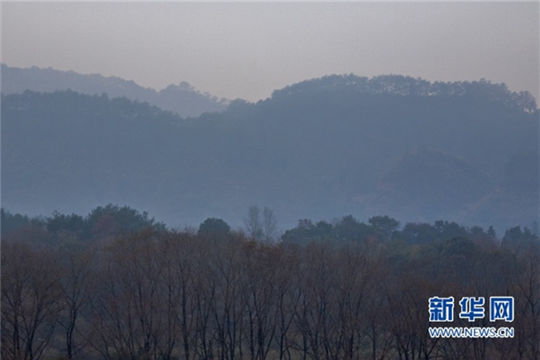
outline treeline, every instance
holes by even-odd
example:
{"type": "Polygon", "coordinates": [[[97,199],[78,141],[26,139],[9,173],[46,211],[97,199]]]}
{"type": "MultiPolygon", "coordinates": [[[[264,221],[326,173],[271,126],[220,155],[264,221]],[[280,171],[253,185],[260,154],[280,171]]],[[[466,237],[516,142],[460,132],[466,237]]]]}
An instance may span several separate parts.
{"type": "Polygon", "coordinates": [[[207,93],[200,92],[187,83],[172,84],[159,91],[149,88],[142,87],[134,82],[117,77],[107,77],[97,74],[89,75],[66,71],[55,70],[50,68],[45,69],[36,67],[28,68],[18,68],[1,64],[2,80],[2,94],[9,94],[24,93],[24,91],[49,92],[71,90],[82,94],[95,95],[105,94],[112,98],[122,97],[134,101],[145,102],[165,110],[177,113],[182,117],[197,116],[205,112],[222,111],[227,107],[227,99],[220,99],[207,93]]]}
{"type": "Polygon", "coordinates": [[[346,75],[330,75],[317,79],[306,80],[273,92],[272,97],[286,96],[297,93],[328,91],[340,91],[344,88],[363,94],[379,95],[383,94],[405,96],[441,96],[445,97],[456,96],[463,96],[484,97],[494,102],[514,107],[530,112],[537,111],[537,106],[534,98],[529,92],[511,92],[505,84],[495,84],[483,79],[479,81],[468,81],[446,82],[437,81],[433,83],[423,79],[399,75],[382,75],[369,78],[348,74],[346,75]],[[313,84],[318,83],[315,89],[313,84]]]}
{"type": "Polygon", "coordinates": [[[96,207],[86,216],[75,214],[64,214],[56,212],[49,218],[37,217],[32,218],[21,214],[13,214],[3,209],[0,210],[1,234],[3,241],[10,240],[16,242],[26,242],[33,246],[64,246],[71,243],[77,246],[87,244],[93,241],[100,241],[150,228],[157,230],[166,230],[166,225],[150,217],[147,212],[141,212],[126,206],[109,205],[96,207]]]}
{"type": "MultiPolygon", "coordinates": [[[[443,221],[432,224],[399,224],[395,219],[377,215],[364,224],[349,216],[331,223],[303,220],[274,243],[257,241],[239,231],[234,231],[221,219],[206,219],[197,231],[175,231],[132,209],[109,205],[96,209],[86,216],[54,214],[51,218],[38,219],[2,212],[2,359],[463,359],[537,359],[540,355],[540,240],[532,231],[518,227],[507,230],[502,239],[497,239],[493,229],[469,228],[443,221]],[[490,296],[510,295],[515,297],[515,322],[495,326],[514,326],[514,339],[431,339],[428,335],[428,298],[434,296],[490,296]]],[[[450,326],[493,326],[487,318],[471,323],[458,319],[450,326]]]]}

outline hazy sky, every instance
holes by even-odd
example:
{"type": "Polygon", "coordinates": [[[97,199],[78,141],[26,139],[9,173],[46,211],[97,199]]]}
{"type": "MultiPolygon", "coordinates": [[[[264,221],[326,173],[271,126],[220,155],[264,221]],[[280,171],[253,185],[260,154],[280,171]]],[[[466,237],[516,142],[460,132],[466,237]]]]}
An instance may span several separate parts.
{"type": "Polygon", "coordinates": [[[11,66],[28,67],[33,65],[80,72],[119,76],[159,90],[171,83],[187,81],[197,88],[223,97],[255,100],[269,96],[272,90],[297,81],[334,73],[354,73],[358,75],[402,74],[434,80],[476,80],[483,78],[496,82],[506,82],[512,90],[529,90],[538,98],[539,66],[539,2],[521,3],[478,2],[446,3],[409,2],[393,3],[185,3],[52,3],[2,2],[2,46],[1,61],[11,66]]]}

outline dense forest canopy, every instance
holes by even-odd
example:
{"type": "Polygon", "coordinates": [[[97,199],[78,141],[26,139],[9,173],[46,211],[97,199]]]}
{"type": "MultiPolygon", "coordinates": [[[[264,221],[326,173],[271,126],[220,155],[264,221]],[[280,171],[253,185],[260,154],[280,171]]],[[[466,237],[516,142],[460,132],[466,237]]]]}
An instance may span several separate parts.
{"type": "Polygon", "coordinates": [[[513,227],[497,237],[493,228],[467,227],[448,221],[402,224],[389,216],[372,216],[366,224],[349,215],[333,222],[301,220],[297,226],[286,231],[278,242],[257,241],[243,231],[233,230],[220,218],[209,218],[202,222],[198,230],[178,231],[170,230],[146,214],[127,207],[108,205],[96,208],[85,216],[57,213],[47,218],[34,218],[2,211],[2,359],[17,359],[223,359],[482,359],[505,358],[537,359],[540,354],[540,238],[527,228],[513,227]],[[515,320],[511,323],[491,323],[484,319],[472,323],[457,318],[452,326],[513,326],[516,337],[501,339],[443,339],[428,337],[428,297],[437,296],[480,296],[509,295],[515,297],[515,320]]]}
{"type": "Polygon", "coordinates": [[[271,98],[255,103],[234,101],[225,112],[207,114],[187,120],[144,103],[133,102],[126,99],[84,95],[70,91],[47,93],[28,92],[2,96],[2,201],[5,208],[18,212],[47,215],[56,210],[63,212],[85,212],[100,204],[111,202],[147,209],[171,226],[193,225],[208,217],[223,217],[235,227],[242,223],[244,210],[255,203],[274,209],[282,228],[291,227],[301,216],[325,220],[348,212],[365,221],[374,214],[383,213],[408,221],[433,221],[442,218],[470,225],[494,226],[499,231],[518,225],[532,227],[538,219],[539,135],[539,112],[530,94],[510,92],[504,84],[493,84],[486,81],[444,83],[391,75],[368,78],[351,75],[332,75],[295,84],[274,92],[271,98]]]}

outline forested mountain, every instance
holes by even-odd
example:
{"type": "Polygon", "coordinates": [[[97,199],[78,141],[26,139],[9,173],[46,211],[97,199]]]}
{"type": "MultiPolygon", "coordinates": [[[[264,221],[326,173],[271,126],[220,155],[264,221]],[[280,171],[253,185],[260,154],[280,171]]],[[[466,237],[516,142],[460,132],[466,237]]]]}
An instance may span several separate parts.
{"type": "Polygon", "coordinates": [[[35,67],[29,68],[21,68],[11,67],[1,64],[2,82],[2,94],[8,94],[21,93],[27,90],[39,92],[53,92],[59,90],[71,90],[85,94],[96,95],[106,94],[110,97],[125,97],[131,100],[145,102],[176,113],[184,117],[194,117],[206,112],[214,112],[223,111],[226,107],[229,101],[208,94],[199,92],[186,82],[171,85],[159,91],[149,88],[142,87],[132,81],[128,81],[117,77],[105,77],[99,74],[85,75],[70,71],[60,71],[49,68],[45,69],[35,67]]]}
{"type": "Polygon", "coordinates": [[[272,208],[282,226],[291,226],[300,217],[326,219],[351,213],[362,220],[381,213],[408,221],[453,220],[465,224],[492,225],[499,229],[517,225],[529,226],[538,219],[538,155],[539,113],[533,98],[527,93],[512,93],[504,86],[485,82],[434,83],[400,76],[359,77],[334,75],[299,83],[274,92],[270,98],[254,103],[235,101],[223,112],[186,120],[148,105],[104,96],[88,96],[69,91],[46,94],[31,92],[2,96],[2,202],[8,210],[32,214],[50,214],[53,210],[84,212],[103,203],[125,204],[146,210],[170,224],[197,224],[208,216],[222,217],[234,226],[240,225],[248,207],[255,203],[272,208]]]}

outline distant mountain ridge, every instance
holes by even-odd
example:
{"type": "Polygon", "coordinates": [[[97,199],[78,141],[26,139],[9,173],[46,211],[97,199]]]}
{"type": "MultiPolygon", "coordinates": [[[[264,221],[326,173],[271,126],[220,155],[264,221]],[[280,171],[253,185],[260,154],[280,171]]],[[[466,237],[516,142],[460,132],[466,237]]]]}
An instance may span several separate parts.
{"type": "MultiPolygon", "coordinates": [[[[2,96],[2,203],[9,211],[48,214],[54,210],[83,213],[96,206],[112,202],[146,210],[170,224],[196,225],[206,217],[221,217],[234,226],[241,224],[248,207],[255,204],[272,208],[283,226],[293,225],[299,217],[329,219],[349,214],[361,219],[383,213],[407,221],[432,221],[441,219],[502,228],[518,225],[529,226],[539,218],[538,163],[539,110],[529,94],[511,92],[503,85],[495,85],[485,81],[437,84],[438,91],[402,91],[426,83],[422,80],[398,76],[367,78],[333,75],[296,84],[274,92],[270,98],[254,103],[235,101],[224,112],[204,114],[194,119],[184,119],[149,105],[103,96],[88,96],[73,92],[39,93],[31,92],[2,96]]],[[[436,85],[427,82],[427,90],[436,85]]]]}
{"type": "Polygon", "coordinates": [[[186,82],[175,85],[171,85],[159,91],[141,86],[132,81],[116,77],[107,77],[97,74],[86,75],[70,71],[61,71],[50,68],[45,69],[36,67],[26,68],[11,67],[2,63],[1,68],[2,89],[3,94],[21,93],[27,90],[42,92],[50,92],[66,90],[72,90],[83,94],[96,95],[106,94],[110,97],[125,97],[131,100],[145,102],[176,113],[183,117],[195,117],[206,112],[217,112],[225,110],[229,101],[225,99],[221,99],[206,93],[201,93],[186,82]]]}
{"type": "Polygon", "coordinates": [[[431,82],[423,79],[400,75],[382,75],[371,77],[363,77],[352,74],[344,75],[329,75],[319,78],[302,81],[274,91],[271,98],[275,99],[284,96],[298,95],[305,92],[310,93],[319,92],[330,93],[334,91],[340,92],[344,89],[355,94],[374,95],[425,96],[434,96],[447,97],[454,96],[487,97],[492,101],[501,103],[507,106],[513,106],[529,112],[534,112],[537,108],[536,101],[532,95],[526,91],[514,92],[509,90],[504,83],[495,84],[483,79],[479,81],[468,81],[446,82],[439,81],[431,82]]]}

